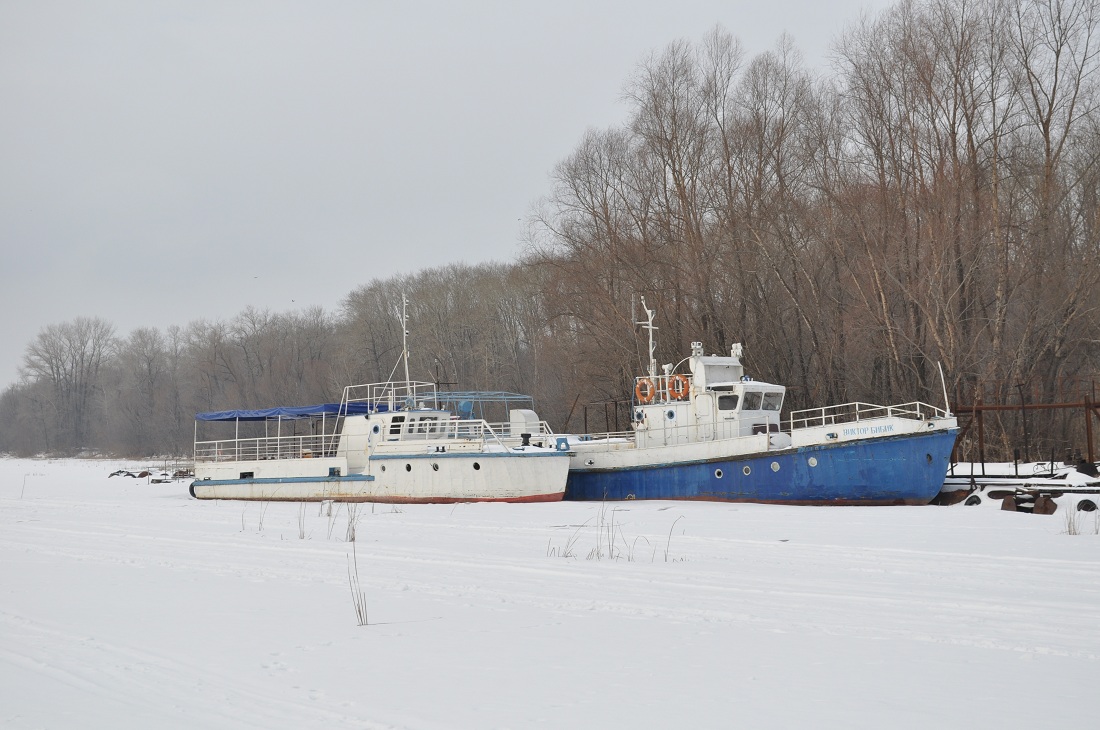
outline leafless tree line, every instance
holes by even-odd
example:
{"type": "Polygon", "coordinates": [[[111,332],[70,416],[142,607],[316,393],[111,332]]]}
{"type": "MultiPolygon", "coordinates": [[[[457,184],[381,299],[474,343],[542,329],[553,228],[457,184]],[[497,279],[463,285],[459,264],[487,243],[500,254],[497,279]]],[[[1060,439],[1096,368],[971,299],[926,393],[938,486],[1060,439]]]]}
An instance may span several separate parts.
{"type": "Polygon", "coordinates": [[[555,287],[543,294],[550,314],[570,324],[590,388],[620,394],[645,358],[630,327],[641,294],[659,310],[661,362],[677,362],[696,338],[716,352],[733,340],[745,341],[750,372],[790,386],[793,406],[859,399],[887,402],[933,398],[939,389],[937,362],[942,362],[950,390],[967,399],[995,384],[1029,383],[1048,399],[1067,378],[1094,375],[1100,346],[1100,195],[1099,7],[1094,0],[930,0],[904,3],[851,27],[835,45],[835,77],[823,80],[805,69],[793,44],[784,37],[772,51],[747,59],[738,41],[719,27],[698,43],[676,42],[644,61],[626,88],[631,111],[628,125],[590,132],[555,172],[555,187],[543,203],[532,238],[538,262],[556,271],[555,287]]]}
{"type": "Polygon", "coordinates": [[[1054,398],[1066,379],[1095,377],[1100,349],[1100,36],[1096,0],[926,0],[903,3],[854,25],[836,42],[833,76],[811,73],[787,37],[769,52],[748,58],[735,38],[719,27],[698,42],[678,41],[643,61],[626,84],[627,123],[588,133],[554,171],[552,188],[532,217],[527,255],[512,264],[457,265],[371,282],[348,295],[339,314],[316,309],[281,314],[247,308],[231,320],[117,335],[109,323],[90,318],[45,328],[26,350],[23,379],[0,396],[0,451],[33,452],[87,448],[129,453],[187,452],[195,411],[334,400],[344,384],[387,378],[401,349],[400,300],[409,296],[413,377],[438,381],[446,388],[512,390],[534,394],[541,413],[560,429],[579,430],[581,404],[629,396],[632,378],[649,359],[638,321],[641,295],[657,311],[659,362],[677,363],[696,339],[714,353],[744,341],[750,373],[789,386],[792,408],[850,400],[939,400],[938,362],[942,363],[949,391],[968,401],[989,388],[1026,383],[1037,398],[1054,398]]]}
{"type": "Polygon", "coordinates": [[[195,412],[236,407],[261,407],[276,402],[309,402],[329,393],[329,360],[333,355],[337,321],[319,308],[279,315],[249,308],[228,322],[195,321],[186,327],[138,328],[125,337],[118,337],[112,324],[98,318],[78,318],[72,322],[46,327],[26,349],[21,381],[0,395],[0,450],[21,454],[68,453],[84,450],[132,455],[185,454],[190,448],[195,412]]]}

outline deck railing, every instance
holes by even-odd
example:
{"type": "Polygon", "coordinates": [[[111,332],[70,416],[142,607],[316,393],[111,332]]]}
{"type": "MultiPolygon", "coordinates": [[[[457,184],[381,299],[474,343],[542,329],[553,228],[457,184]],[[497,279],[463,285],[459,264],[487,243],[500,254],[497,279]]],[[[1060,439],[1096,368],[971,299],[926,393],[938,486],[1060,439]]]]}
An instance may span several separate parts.
{"type": "Polygon", "coordinates": [[[393,411],[401,408],[410,409],[420,407],[437,408],[437,389],[434,383],[419,381],[411,381],[407,383],[402,382],[396,383],[392,382],[345,386],[343,397],[343,403],[369,403],[375,407],[383,407],[387,410],[393,411]]]}
{"type": "Polygon", "coordinates": [[[264,437],[203,441],[195,443],[195,462],[219,462],[269,460],[295,458],[316,458],[335,455],[335,446],[331,436],[316,435],[264,437]]]}
{"type": "Polygon", "coordinates": [[[885,406],[860,402],[855,402],[796,411],[791,412],[786,422],[787,430],[823,426],[860,421],[874,418],[897,417],[921,420],[944,417],[948,415],[946,410],[918,401],[890,406],[885,406]]]}
{"type": "Polygon", "coordinates": [[[521,433],[530,433],[532,438],[549,437],[556,435],[546,421],[539,421],[536,428],[529,430],[517,431],[515,425],[510,422],[492,422],[487,424],[494,432],[507,439],[518,439],[521,433]]]}
{"type": "MultiPolygon", "coordinates": [[[[327,435],[278,436],[200,441],[195,442],[195,461],[200,462],[221,462],[330,457],[336,456],[339,436],[327,435]]],[[[494,443],[503,448],[519,444],[519,434],[510,435],[510,424],[491,424],[481,419],[421,421],[415,430],[403,432],[399,435],[376,437],[376,443],[390,443],[444,442],[465,441],[469,442],[494,443]]],[[[531,434],[533,439],[551,437],[553,433],[546,422],[540,422],[538,431],[531,434]]]]}

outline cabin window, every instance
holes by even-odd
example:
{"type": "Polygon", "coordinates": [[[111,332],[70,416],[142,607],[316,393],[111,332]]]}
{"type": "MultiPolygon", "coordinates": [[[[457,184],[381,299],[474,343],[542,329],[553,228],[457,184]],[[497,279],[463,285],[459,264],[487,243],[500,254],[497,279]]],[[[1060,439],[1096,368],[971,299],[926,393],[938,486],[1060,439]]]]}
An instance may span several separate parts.
{"type": "Polygon", "coordinates": [[[757,391],[747,391],[744,395],[743,410],[761,410],[762,393],[757,391]]]}
{"type": "Polygon", "coordinates": [[[401,433],[402,425],[405,419],[405,415],[398,415],[393,417],[390,424],[389,433],[391,435],[398,435],[401,433]]]}
{"type": "Polygon", "coordinates": [[[739,396],[736,394],[731,394],[727,395],[719,395],[717,401],[719,411],[732,411],[736,410],[738,406],[739,396]]]}
{"type": "Polygon", "coordinates": [[[763,410],[779,411],[781,408],[783,398],[783,394],[778,392],[767,392],[763,394],[763,410]]]}

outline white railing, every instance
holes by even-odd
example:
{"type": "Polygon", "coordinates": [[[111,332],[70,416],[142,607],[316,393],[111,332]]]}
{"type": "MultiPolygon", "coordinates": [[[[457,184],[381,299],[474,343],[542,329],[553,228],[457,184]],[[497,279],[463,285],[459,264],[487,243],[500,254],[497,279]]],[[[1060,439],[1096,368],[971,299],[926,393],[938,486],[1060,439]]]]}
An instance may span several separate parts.
{"type": "Polygon", "coordinates": [[[317,458],[335,455],[332,436],[316,435],[265,437],[203,441],[195,443],[195,462],[222,462],[268,460],[298,458],[317,458]]]}
{"type": "MultiPolygon", "coordinates": [[[[635,436],[636,432],[632,430],[627,431],[605,432],[586,434],[570,434],[570,436],[584,443],[606,441],[616,439],[631,439],[635,436]]],[[[688,428],[685,426],[675,427],[676,428],[688,428]]]]}
{"type": "Polygon", "coordinates": [[[419,381],[411,381],[407,383],[401,382],[397,383],[391,382],[348,386],[344,388],[343,403],[369,403],[376,407],[383,406],[390,411],[422,407],[437,408],[437,389],[434,383],[419,381]]]}
{"type": "MultiPolygon", "coordinates": [[[[510,439],[514,438],[518,439],[521,432],[516,431],[514,423],[508,422],[492,422],[487,425],[495,432],[504,435],[502,437],[510,439]]],[[[522,433],[530,433],[532,438],[551,437],[555,435],[549,424],[545,421],[539,421],[536,429],[528,431],[525,426],[522,433]]]]}
{"type": "Polygon", "coordinates": [[[490,424],[480,419],[441,419],[432,421],[421,421],[415,424],[417,428],[408,428],[409,424],[402,423],[401,427],[405,429],[399,436],[395,434],[387,436],[386,440],[404,442],[426,440],[432,441],[460,439],[467,440],[483,440],[490,437],[499,441],[499,436],[490,424]]]}
{"type": "Polygon", "coordinates": [[[571,437],[580,441],[586,452],[593,451],[610,451],[623,448],[624,444],[634,444],[636,433],[632,431],[610,432],[586,434],[572,434],[571,437]]]}
{"type": "Polygon", "coordinates": [[[461,440],[486,443],[492,440],[502,448],[507,448],[503,434],[507,433],[507,424],[497,424],[496,428],[482,419],[451,419],[430,422],[426,430],[413,430],[402,433],[397,443],[405,443],[418,441],[437,442],[444,442],[461,440]]]}
{"type": "Polygon", "coordinates": [[[946,410],[918,401],[908,403],[888,406],[858,402],[795,411],[791,412],[787,420],[788,431],[801,428],[817,427],[858,421],[875,418],[896,417],[923,420],[948,416],[946,410]]]}
{"type": "MultiPolygon", "coordinates": [[[[197,441],[194,448],[196,462],[225,462],[328,457],[336,456],[340,435],[321,435],[283,436],[197,441]]],[[[493,442],[503,448],[520,443],[519,435],[507,436],[509,424],[492,425],[481,419],[450,419],[424,423],[424,430],[416,429],[392,436],[383,436],[380,442],[405,444],[414,443],[447,443],[457,441],[481,443],[493,442]]],[[[548,426],[542,421],[539,434],[531,434],[533,438],[552,436],[548,426]]]]}

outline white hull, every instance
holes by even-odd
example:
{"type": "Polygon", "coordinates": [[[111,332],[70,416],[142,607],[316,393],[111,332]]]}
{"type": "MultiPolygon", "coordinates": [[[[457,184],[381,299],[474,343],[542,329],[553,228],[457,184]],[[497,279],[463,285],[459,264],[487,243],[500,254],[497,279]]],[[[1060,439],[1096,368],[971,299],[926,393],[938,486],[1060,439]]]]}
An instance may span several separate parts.
{"type": "Polygon", "coordinates": [[[364,467],[349,474],[343,457],[217,462],[196,465],[196,479],[190,491],[195,498],[273,501],[321,501],[325,500],[402,503],[438,503],[482,501],[531,502],[560,500],[564,493],[570,454],[531,447],[518,447],[510,450],[475,452],[390,454],[371,457],[364,467]]]}

